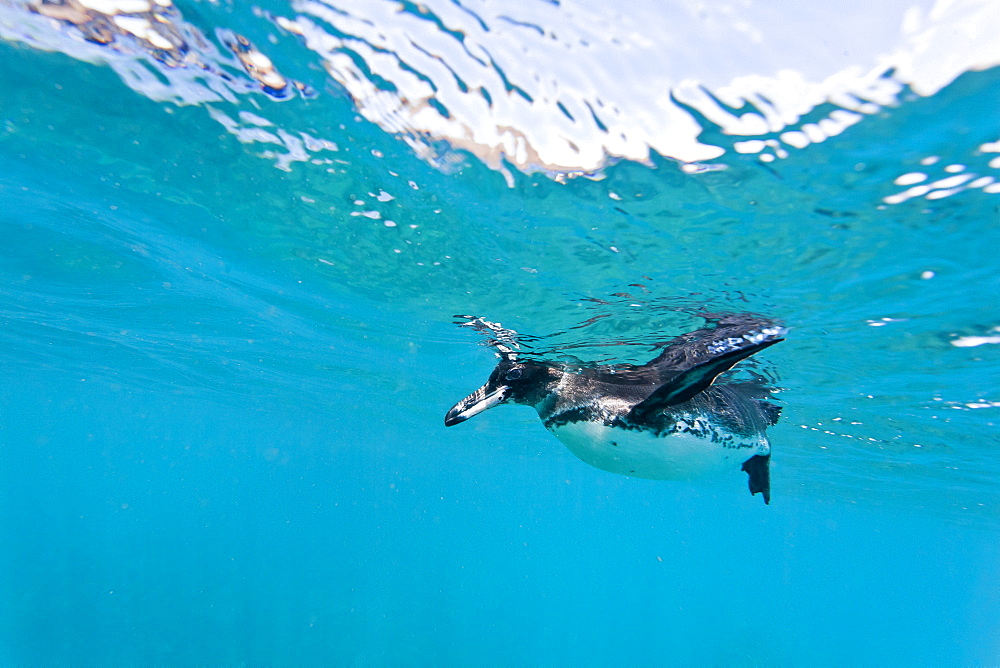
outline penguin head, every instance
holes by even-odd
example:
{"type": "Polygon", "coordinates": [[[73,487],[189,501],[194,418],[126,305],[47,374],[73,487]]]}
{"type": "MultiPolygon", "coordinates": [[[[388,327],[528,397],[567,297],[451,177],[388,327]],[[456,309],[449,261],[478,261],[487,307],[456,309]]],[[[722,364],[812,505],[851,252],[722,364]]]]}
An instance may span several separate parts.
{"type": "Polygon", "coordinates": [[[543,364],[518,360],[514,355],[505,355],[498,364],[484,385],[453,406],[445,415],[445,426],[454,426],[486,410],[502,403],[515,403],[533,405],[540,401],[547,392],[549,383],[554,377],[554,370],[543,364]]]}

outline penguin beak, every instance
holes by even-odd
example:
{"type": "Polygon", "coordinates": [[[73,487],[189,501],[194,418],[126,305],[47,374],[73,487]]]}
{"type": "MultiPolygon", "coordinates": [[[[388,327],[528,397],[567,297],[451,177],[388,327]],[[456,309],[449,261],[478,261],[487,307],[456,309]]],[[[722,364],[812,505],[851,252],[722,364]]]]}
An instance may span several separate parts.
{"type": "Polygon", "coordinates": [[[461,423],[478,414],[503,402],[507,397],[510,387],[502,385],[490,391],[487,386],[483,386],[452,407],[445,416],[445,426],[451,426],[461,423]]]}

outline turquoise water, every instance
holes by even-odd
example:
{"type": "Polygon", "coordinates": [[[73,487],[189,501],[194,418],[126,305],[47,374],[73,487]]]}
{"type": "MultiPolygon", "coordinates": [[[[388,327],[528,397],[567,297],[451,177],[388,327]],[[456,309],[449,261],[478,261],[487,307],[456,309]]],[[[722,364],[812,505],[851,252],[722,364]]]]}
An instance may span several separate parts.
{"type": "MultiPolygon", "coordinates": [[[[233,68],[247,90],[195,105],[149,95],[106,64],[68,55],[80,35],[59,27],[46,50],[13,34],[9,13],[0,50],[0,342],[4,355],[0,438],[0,663],[11,665],[406,665],[678,665],[991,664],[1000,661],[1000,437],[998,262],[1000,196],[987,185],[896,201],[908,174],[997,176],[987,144],[1000,138],[1000,67],[966,72],[930,96],[907,90],[841,133],[772,160],[733,148],[737,139],[703,116],[698,140],[727,152],[690,170],[669,158],[612,161],[596,177],[560,178],[551,170],[492,169],[467,151],[442,148],[433,160],[368,118],[298,40],[262,13],[222,4],[180,5],[185,19],[222,45],[217,26],[245,34],[307,92],[267,96],[233,68]],[[523,407],[502,408],[445,430],[444,411],[484,381],[495,359],[453,315],[474,313],[539,338],[538,349],[588,362],[642,362],[655,355],[655,344],[698,326],[699,309],[764,312],[789,326],[788,341],[765,352],[758,368],[781,387],[782,420],[773,429],[772,503],[747,494],[744,473],[699,482],[657,482],[614,476],[579,462],[523,407]],[[292,161],[291,148],[240,139],[219,116],[250,126],[329,142],[292,161]]],[[[804,115],[818,123],[835,109],[826,102],[804,115]]],[[[150,61],[145,71],[164,80],[174,71],[150,61]]]]}

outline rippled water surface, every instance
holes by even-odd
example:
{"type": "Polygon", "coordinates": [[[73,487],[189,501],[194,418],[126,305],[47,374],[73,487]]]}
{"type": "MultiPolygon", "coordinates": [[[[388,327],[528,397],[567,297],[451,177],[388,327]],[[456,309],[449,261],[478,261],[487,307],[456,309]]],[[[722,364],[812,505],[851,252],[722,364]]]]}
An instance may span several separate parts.
{"type": "Polygon", "coordinates": [[[1000,120],[1000,10],[991,2],[848,3],[833,10],[735,2],[703,7],[638,0],[622,11],[597,2],[313,1],[238,3],[156,0],[0,0],[0,347],[4,351],[0,456],[0,662],[7,664],[525,665],[988,664],[1000,661],[1000,436],[1000,120]],[[646,362],[669,338],[702,326],[702,312],[761,312],[789,326],[787,341],[764,352],[753,368],[777,384],[782,419],[772,430],[772,502],[748,495],[744,473],[688,483],[635,480],[588,467],[550,436],[528,407],[503,407],[447,430],[444,411],[483,382],[496,360],[455,314],[478,315],[520,332],[536,355],[573,364],[646,362]]]}

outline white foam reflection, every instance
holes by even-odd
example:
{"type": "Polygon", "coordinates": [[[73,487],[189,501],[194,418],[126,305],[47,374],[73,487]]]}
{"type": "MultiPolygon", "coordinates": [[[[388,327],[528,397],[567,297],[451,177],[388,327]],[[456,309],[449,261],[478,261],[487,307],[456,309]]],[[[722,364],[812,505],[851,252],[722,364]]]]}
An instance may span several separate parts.
{"type": "Polygon", "coordinates": [[[290,171],[292,162],[312,162],[316,164],[330,164],[330,159],[321,160],[314,158],[313,154],[320,151],[338,152],[338,146],[333,142],[323,139],[316,138],[304,132],[292,133],[280,128],[270,129],[275,125],[270,121],[253,113],[244,111],[239,113],[239,120],[232,118],[222,111],[212,106],[208,106],[209,115],[242,143],[259,143],[276,145],[285,151],[270,149],[261,152],[261,157],[275,160],[275,166],[285,171],[290,171]]]}
{"type": "MultiPolygon", "coordinates": [[[[275,101],[314,94],[307,86],[283,76],[270,58],[243,36],[225,28],[216,28],[213,40],[185,19],[172,0],[0,0],[0,37],[46,51],[58,51],[82,61],[107,65],[131,88],[152,100],[182,105],[237,104],[243,96],[264,94],[275,101]]],[[[272,131],[261,129],[273,124],[248,112],[239,112],[240,122],[214,107],[208,107],[211,117],[244,143],[261,142],[284,146],[285,152],[265,151],[262,156],[274,159],[277,167],[287,170],[292,162],[309,160],[312,150],[337,150],[330,142],[279,129],[272,131]]]]}
{"type": "Polygon", "coordinates": [[[962,336],[950,341],[953,346],[960,347],[975,347],[988,344],[1000,344],[1000,327],[994,327],[991,334],[977,336],[977,335],[962,336]]]}
{"type": "Polygon", "coordinates": [[[215,36],[227,49],[220,49],[199,29],[186,21],[171,0],[0,0],[0,38],[21,42],[41,50],[58,51],[82,61],[105,64],[113,69],[127,85],[151,99],[179,104],[198,104],[224,101],[235,102],[240,94],[263,92],[275,99],[284,99],[299,93],[310,95],[308,88],[281,75],[269,58],[243,36],[223,28],[218,29],[215,36]]]}
{"type": "MultiPolygon", "coordinates": [[[[292,0],[287,11],[272,16],[254,9],[255,20],[268,21],[297,36],[349,96],[364,117],[408,142],[420,156],[446,169],[460,159],[454,150],[466,150],[493,168],[548,172],[554,176],[596,174],[612,159],[649,161],[652,151],[680,161],[691,174],[719,167],[709,163],[731,150],[769,163],[836,136],[909,93],[932,95],[964,72],[1000,65],[1000,3],[990,0],[901,0],[755,5],[734,0],[698,4],[680,0],[632,0],[626,7],[597,0],[554,2],[547,0],[426,0],[417,4],[395,0],[292,0]]],[[[244,37],[222,26],[208,36],[187,21],[171,0],[0,0],[0,37],[112,67],[130,87],[152,99],[180,104],[235,104],[248,93],[284,99],[312,91],[282,75],[272,59],[244,37]]],[[[271,155],[280,168],[309,159],[311,137],[232,117],[216,108],[212,116],[242,141],[280,144],[284,150],[271,155]]],[[[1000,184],[961,165],[951,165],[935,183],[896,181],[908,189],[885,198],[887,205],[915,197],[941,198],[971,188],[998,193],[1000,184]],[[963,177],[952,186],[939,184],[949,176],[963,177]]]]}
{"type": "MultiPolygon", "coordinates": [[[[945,165],[941,170],[946,175],[929,183],[924,183],[930,176],[923,172],[907,172],[896,178],[893,183],[898,186],[913,186],[883,198],[884,204],[899,204],[914,198],[922,197],[928,200],[942,199],[969,190],[981,189],[983,193],[992,194],[1000,193],[1000,184],[995,176],[988,174],[983,175],[971,170],[966,164],[955,164],[945,165]]],[[[985,143],[979,146],[975,156],[970,156],[977,162],[987,161],[985,165],[981,165],[979,171],[1000,169],[1000,156],[990,158],[991,154],[1000,152],[1000,141],[985,143]]],[[[938,156],[927,156],[920,161],[921,165],[930,167],[938,164],[940,160],[938,156]]]]}
{"type": "Polygon", "coordinates": [[[425,159],[442,160],[438,141],[469,151],[495,169],[507,162],[524,171],[541,170],[556,173],[594,173],[613,158],[648,161],[651,150],[690,164],[711,161],[731,148],[770,161],[834,136],[885,106],[897,104],[905,89],[929,96],[964,72],[1000,64],[1000,3],[981,0],[867,3],[785,5],[780,9],[726,1],[713,4],[635,0],[625,12],[612,3],[582,0],[572,4],[525,0],[507,2],[427,0],[416,7],[390,0],[298,0],[292,4],[297,15],[276,18],[278,25],[303,37],[307,47],[318,53],[331,76],[350,93],[362,114],[388,131],[402,135],[425,159]],[[725,135],[756,139],[708,142],[701,137],[713,124],[725,135]],[[820,119],[803,120],[821,105],[836,106],[820,119]]]}

